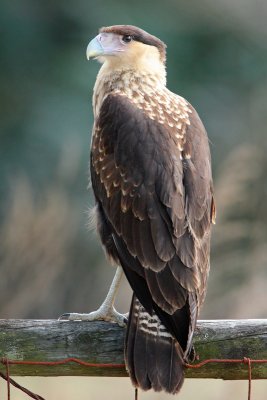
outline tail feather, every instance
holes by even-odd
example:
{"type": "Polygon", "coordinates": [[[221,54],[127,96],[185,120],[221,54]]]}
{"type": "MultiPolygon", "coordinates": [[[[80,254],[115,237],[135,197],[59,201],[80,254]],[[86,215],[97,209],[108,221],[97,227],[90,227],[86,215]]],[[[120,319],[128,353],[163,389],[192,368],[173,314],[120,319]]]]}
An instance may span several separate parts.
{"type": "Polygon", "coordinates": [[[145,354],[147,367],[147,372],[149,379],[151,383],[151,387],[156,391],[160,391],[161,390],[161,386],[159,374],[159,367],[156,356],[157,352],[158,342],[157,337],[149,336],[146,334],[144,334],[148,343],[147,348],[147,353],[145,354]]]}
{"type": "Polygon", "coordinates": [[[184,379],[183,354],[180,347],[178,343],[175,339],[171,338],[168,341],[164,340],[158,348],[157,358],[157,362],[159,363],[158,369],[160,384],[163,390],[170,393],[174,394],[178,392],[182,386],[184,379]]]}
{"type": "Polygon", "coordinates": [[[126,340],[125,355],[127,368],[132,381],[135,386],[145,390],[152,388],[156,391],[164,391],[175,394],[179,391],[183,383],[184,377],[184,370],[183,351],[175,338],[168,332],[155,313],[151,315],[147,312],[135,296],[133,296],[128,325],[126,340]]]}
{"type": "Polygon", "coordinates": [[[146,355],[149,350],[149,344],[147,340],[147,335],[143,335],[143,333],[140,329],[136,329],[136,333],[134,347],[134,363],[135,375],[138,386],[142,387],[143,390],[147,390],[151,389],[151,382],[148,375],[149,367],[147,363],[146,355]]]}

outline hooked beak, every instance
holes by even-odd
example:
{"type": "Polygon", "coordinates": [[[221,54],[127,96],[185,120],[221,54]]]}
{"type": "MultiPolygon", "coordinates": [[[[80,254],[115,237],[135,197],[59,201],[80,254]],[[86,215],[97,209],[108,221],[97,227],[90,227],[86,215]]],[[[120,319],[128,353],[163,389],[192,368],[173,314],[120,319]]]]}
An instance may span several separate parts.
{"type": "Polygon", "coordinates": [[[92,40],[91,40],[87,47],[86,54],[88,60],[95,58],[104,54],[104,50],[103,47],[98,39],[98,36],[97,36],[92,40]]]}

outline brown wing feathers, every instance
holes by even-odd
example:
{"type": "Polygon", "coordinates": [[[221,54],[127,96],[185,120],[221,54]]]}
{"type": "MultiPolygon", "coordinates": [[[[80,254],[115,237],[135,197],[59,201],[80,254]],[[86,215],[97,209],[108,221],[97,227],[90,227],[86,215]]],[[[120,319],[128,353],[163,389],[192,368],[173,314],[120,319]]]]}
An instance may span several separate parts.
{"type": "Polygon", "coordinates": [[[199,304],[204,296],[209,264],[209,236],[212,201],[210,164],[208,144],[204,129],[194,110],[186,133],[189,145],[184,145],[182,157],[171,127],[153,120],[133,104],[126,97],[109,95],[102,104],[99,116],[96,122],[92,145],[91,166],[92,182],[97,201],[99,225],[104,224],[102,239],[108,253],[113,245],[111,256],[120,262],[135,294],[132,304],[126,341],[126,360],[130,375],[134,383],[144,389],[164,390],[173,393],[178,392],[183,380],[183,361],[190,352],[192,336],[197,317],[199,304]]]}

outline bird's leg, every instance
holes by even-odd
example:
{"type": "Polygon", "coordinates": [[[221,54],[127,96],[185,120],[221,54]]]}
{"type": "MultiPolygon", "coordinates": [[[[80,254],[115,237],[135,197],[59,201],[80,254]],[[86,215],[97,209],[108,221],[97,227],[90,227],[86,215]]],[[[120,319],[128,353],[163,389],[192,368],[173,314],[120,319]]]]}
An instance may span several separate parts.
{"type": "Polygon", "coordinates": [[[104,301],[98,310],[94,311],[90,313],[81,313],[83,314],[75,313],[67,313],[63,314],[58,318],[61,320],[80,320],[89,321],[102,320],[107,321],[114,322],[121,326],[125,326],[127,320],[127,316],[119,313],[115,310],[114,305],[116,294],[118,290],[121,280],[123,273],[122,267],[121,269],[120,265],[117,269],[109,290],[107,295],[104,301]]]}

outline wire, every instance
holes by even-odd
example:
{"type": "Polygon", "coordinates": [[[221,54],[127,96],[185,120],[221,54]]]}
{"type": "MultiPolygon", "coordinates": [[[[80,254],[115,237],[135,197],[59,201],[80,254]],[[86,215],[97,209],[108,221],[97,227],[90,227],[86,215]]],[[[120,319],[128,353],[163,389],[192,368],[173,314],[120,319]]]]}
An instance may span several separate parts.
{"type": "Polygon", "coordinates": [[[204,360],[199,363],[195,364],[185,364],[185,367],[188,368],[195,369],[200,368],[210,363],[228,363],[233,364],[242,363],[248,365],[248,400],[251,400],[251,393],[252,383],[251,385],[252,377],[252,364],[255,363],[267,363],[267,359],[258,359],[256,360],[245,357],[242,359],[210,359],[204,360]]]}
{"type": "MultiPolygon", "coordinates": [[[[125,368],[125,364],[90,363],[80,359],[70,357],[72,358],[68,358],[56,361],[42,361],[20,360],[12,360],[5,358],[0,359],[0,363],[4,365],[6,369],[6,375],[0,371],[0,376],[7,381],[7,400],[11,400],[10,389],[10,385],[12,385],[25,393],[30,397],[36,400],[45,400],[44,398],[36,394],[25,388],[19,384],[10,377],[10,365],[37,365],[52,366],[61,365],[73,362],[87,367],[100,368],[107,368],[120,369],[125,368]]],[[[211,363],[221,363],[238,364],[242,363],[248,366],[248,400],[251,400],[252,376],[252,364],[267,363],[267,359],[252,359],[245,357],[242,359],[207,359],[200,362],[196,364],[185,364],[186,368],[196,369],[204,366],[211,363]]],[[[136,387],[135,392],[135,400],[138,400],[138,390],[136,387]]]]}

